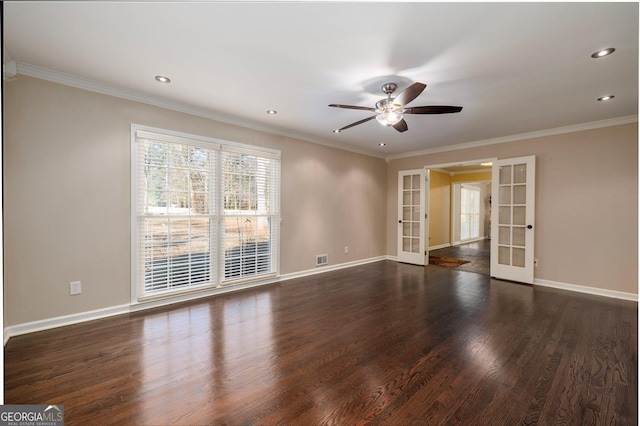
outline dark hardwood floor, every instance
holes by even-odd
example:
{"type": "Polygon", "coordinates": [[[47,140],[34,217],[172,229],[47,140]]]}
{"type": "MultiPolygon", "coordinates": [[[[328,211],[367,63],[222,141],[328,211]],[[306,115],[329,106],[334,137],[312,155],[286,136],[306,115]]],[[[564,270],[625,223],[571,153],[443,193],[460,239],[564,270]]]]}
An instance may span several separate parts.
{"type": "Polygon", "coordinates": [[[485,240],[477,241],[459,245],[433,250],[429,250],[429,256],[446,257],[468,261],[469,263],[458,266],[454,269],[470,272],[472,272],[490,275],[490,240],[486,239],[485,240]]]}
{"type": "Polygon", "coordinates": [[[66,425],[209,424],[248,425],[384,424],[543,425],[637,425],[637,303],[498,281],[480,274],[384,261],[187,303],[11,338],[5,348],[5,404],[64,404],[66,425]]]}

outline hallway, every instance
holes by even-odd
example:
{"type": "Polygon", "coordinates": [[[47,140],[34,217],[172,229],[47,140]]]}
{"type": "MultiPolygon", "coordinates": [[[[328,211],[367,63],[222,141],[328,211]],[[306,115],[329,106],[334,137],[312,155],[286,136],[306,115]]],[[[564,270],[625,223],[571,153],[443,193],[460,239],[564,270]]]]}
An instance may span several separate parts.
{"type": "Polygon", "coordinates": [[[469,263],[463,264],[453,269],[478,273],[486,275],[490,275],[490,248],[491,242],[488,238],[484,240],[477,241],[460,245],[447,247],[440,249],[429,251],[429,257],[446,257],[468,261],[469,263]]]}

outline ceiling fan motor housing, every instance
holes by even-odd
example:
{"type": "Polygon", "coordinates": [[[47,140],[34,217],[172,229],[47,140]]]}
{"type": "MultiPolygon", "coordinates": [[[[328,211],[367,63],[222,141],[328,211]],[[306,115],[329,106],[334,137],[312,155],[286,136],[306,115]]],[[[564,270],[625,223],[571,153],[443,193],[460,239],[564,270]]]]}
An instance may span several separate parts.
{"type": "Polygon", "coordinates": [[[383,93],[387,94],[388,95],[392,94],[397,88],[397,84],[395,83],[387,83],[383,85],[382,88],[383,93]]]}

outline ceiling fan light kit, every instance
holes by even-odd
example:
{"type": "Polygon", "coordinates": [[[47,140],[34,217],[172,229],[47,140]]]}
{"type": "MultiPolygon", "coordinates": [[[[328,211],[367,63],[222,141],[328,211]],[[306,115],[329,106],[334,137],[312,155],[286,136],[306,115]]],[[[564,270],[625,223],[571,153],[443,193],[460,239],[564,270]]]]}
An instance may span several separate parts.
{"type": "Polygon", "coordinates": [[[378,112],[375,119],[382,125],[388,127],[395,125],[403,119],[403,110],[402,105],[394,102],[394,99],[391,98],[391,94],[397,89],[397,84],[393,83],[387,83],[382,86],[382,90],[389,98],[377,101],[375,111],[378,112]]]}
{"type": "Polygon", "coordinates": [[[409,103],[419,96],[426,87],[423,83],[416,82],[411,85],[396,97],[392,98],[391,96],[397,88],[397,83],[387,83],[382,86],[382,92],[386,94],[387,98],[379,101],[375,104],[375,108],[349,105],[333,104],[328,105],[332,107],[350,109],[363,110],[377,113],[375,115],[348,125],[339,129],[333,130],[334,133],[339,133],[344,130],[366,122],[375,118],[377,122],[386,127],[394,127],[397,131],[402,132],[408,130],[408,126],[404,118],[404,114],[435,114],[456,113],[461,111],[463,107],[453,106],[424,106],[405,108],[405,105],[409,103]]]}
{"type": "Polygon", "coordinates": [[[403,115],[401,113],[393,112],[387,112],[385,113],[381,113],[376,116],[376,120],[383,126],[390,127],[397,124],[403,119],[403,115]]]}

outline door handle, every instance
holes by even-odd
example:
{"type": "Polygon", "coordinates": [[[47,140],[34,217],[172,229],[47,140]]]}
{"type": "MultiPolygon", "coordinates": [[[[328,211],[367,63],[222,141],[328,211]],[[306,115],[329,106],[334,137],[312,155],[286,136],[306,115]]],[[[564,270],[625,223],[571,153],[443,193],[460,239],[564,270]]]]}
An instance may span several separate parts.
{"type": "Polygon", "coordinates": [[[531,225],[527,225],[527,229],[531,229],[534,227],[531,225]]]}
{"type": "Polygon", "coordinates": [[[401,224],[402,224],[402,220],[399,220],[398,223],[401,224]]]}

